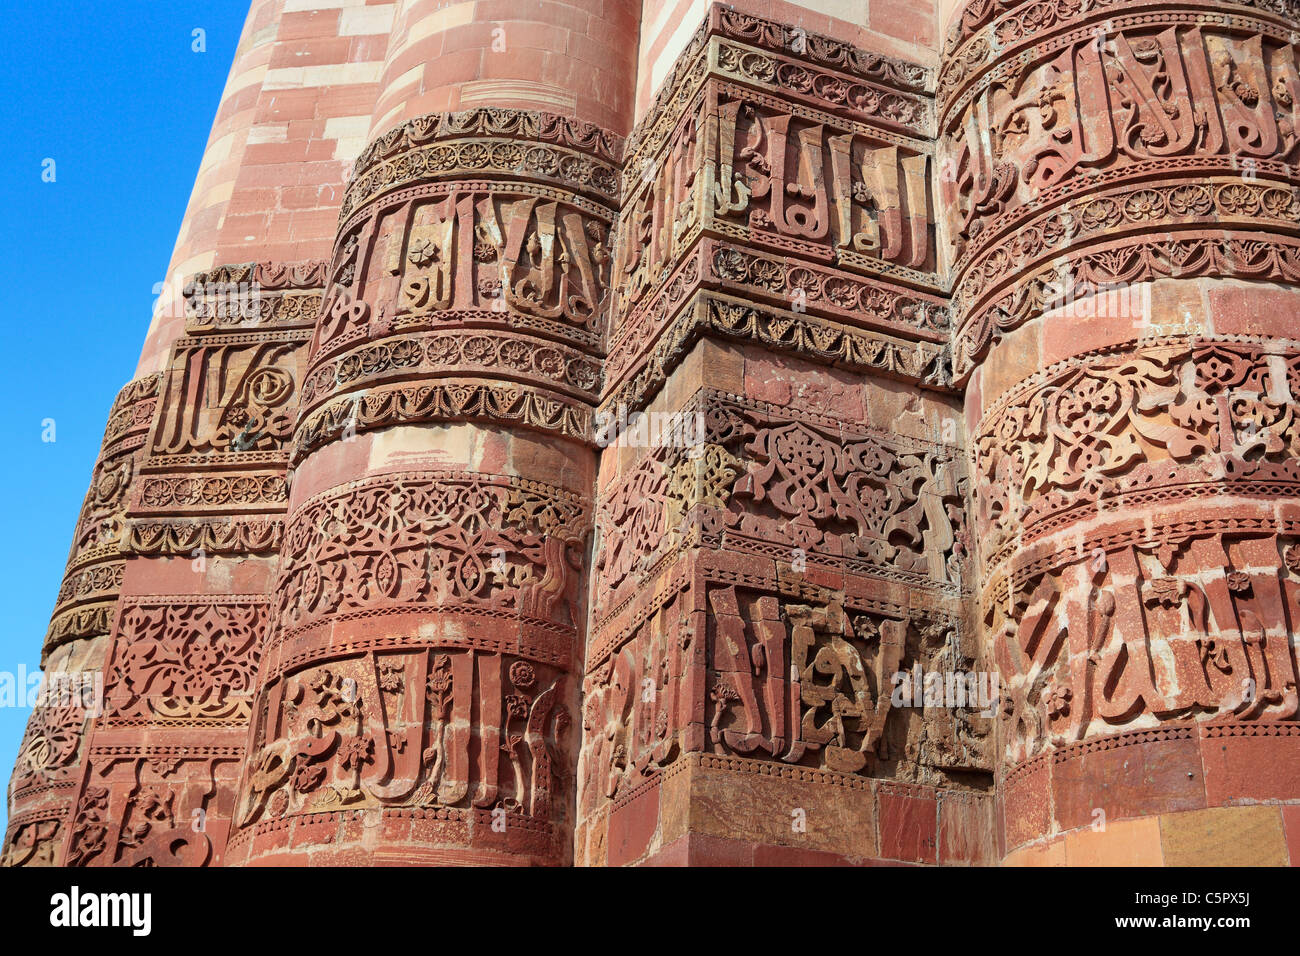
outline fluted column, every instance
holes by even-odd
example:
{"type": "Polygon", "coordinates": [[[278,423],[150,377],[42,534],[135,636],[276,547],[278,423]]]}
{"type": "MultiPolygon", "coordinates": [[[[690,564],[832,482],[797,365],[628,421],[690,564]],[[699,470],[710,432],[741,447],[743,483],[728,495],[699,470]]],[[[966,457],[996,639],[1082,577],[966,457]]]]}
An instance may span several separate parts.
{"type": "Polygon", "coordinates": [[[954,375],[963,387],[972,447],[980,614],[987,646],[1006,682],[999,738],[1003,850],[1015,861],[1215,863],[1286,861],[1279,802],[1300,798],[1300,781],[1290,769],[1300,755],[1295,637],[1300,620],[1300,529],[1297,410],[1300,390],[1300,217],[1296,5],[1279,3],[1099,4],[968,4],[953,14],[938,88],[944,225],[953,258],[954,375]]]}
{"type": "Polygon", "coordinates": [[[258,0],[251,5],[137,370],[114,404],[46,638],[42,662],[54,689],[76,686],[87,693],[36,709],[12,784],[13,814],[5,851],[7,862],[91,865],[220,864],[247,737],[251,685],[260,654],[286,499],[286,450],[301,387],[300,361],[321,301],[326,255],[333,241],[346,168],[364,144],[394,6],[347,1],[312,15],[281,0],[258,0]]]}
{"type": "Polygon", "coordinates": [[[623,51],[583,40],[608,4],[535,4],[499,21],[469,11],[437,4],[406,4],[397,18],[371,142],[359,159],[343,205],[326,294],[308,356],[303,398],[294,437],[292,488],[269,644],[263,657],[249,763],[242,788],[231,859],[252,864],[374,862],[564,863],[570,861],[591,500],[595,471],[592,413],[599,387],[622,132],[629,122],[631,73],[621,69],[623,51]],[[548,74],[540,50],[564,48],[568,35],[598,62],[591,76],[548,74]],[[428,98],[435,78],[460,96],[428,98]],[[557,111],[520,109],[541,102],[557,111]]]}

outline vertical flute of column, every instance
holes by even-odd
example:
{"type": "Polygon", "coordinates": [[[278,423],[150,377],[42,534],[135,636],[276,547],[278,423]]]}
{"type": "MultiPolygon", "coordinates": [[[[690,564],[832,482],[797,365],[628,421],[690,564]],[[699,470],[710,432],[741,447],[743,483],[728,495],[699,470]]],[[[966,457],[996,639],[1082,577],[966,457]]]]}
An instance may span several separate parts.
{"type": "Polygon", "coordinates": [[[370,142],[358,160],[343,206],[322,309],[312,341],[293,447],[292,489],[268,646],[262,659],[249,758],[238,807],[230,860],[249,862],[565,863],[570,859],[591,500],[595,471],[592,419],[599,383],[622,140],[629,121],[632,75],[619,36],[636,30],[633,4],[536,4],[517,16],[508,4],[405,3],[394,25],[370,142]]]}
{"type": "Polygon", "coordinates": [[[1297,405],[1300,394],[1300,209],[1296,24],[1293,6],[1193,2],[1174,9],[1135,0],[1082,12],[972,3],[953,13],[938,93],[946,234],[953,260],[954,376],[963,385],[974,469],[973,502],[983,636],[1007,687],[998,728],[1004,854],[1024,861],[1161,863],[1285,862],[1279,802],[1300,797],[1294,761],[1300,756],[1295,635],[1300,627],[1300,474],[1297,405]]]}

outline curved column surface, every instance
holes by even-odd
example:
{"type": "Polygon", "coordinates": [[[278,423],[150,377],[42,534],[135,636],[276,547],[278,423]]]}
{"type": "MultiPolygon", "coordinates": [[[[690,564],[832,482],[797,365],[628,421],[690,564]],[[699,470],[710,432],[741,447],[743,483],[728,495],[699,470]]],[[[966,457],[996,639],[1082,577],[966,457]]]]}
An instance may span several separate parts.
{"type": "MultiPolygon", "coordinates": [[[[597,401],[622,141],[589,117],[626,129],[632,75],[600,77],[601,103],[589,98],[595,79],[556,79],[570,91],[562,113],[517,109],[525,95],[491,71],[460,77],[455,54],[424,46],[458,9],[414,4],[400,14],[374,129],[388,129],[362,152],[345,199],[320,317],[310,346],[292,454],[292,492],[246,770],[229,854],[232,863],[455,862],[563,864],[570,861],[591,500],[595,476],[593,409],[597,401]],[[478,89],[475,109],[421,116],[422,88],[404,85],[407,54],[464,94],[478,89]]],[[[517,40],[561,6],[542,4],[504,27],[517,40]]],[[[538,69],[521,67],[507,79],[537,79],[538,69]]]]}
{"type": "Polygon", "coordinates": [[[251,6],[180,229],[136,374],[151,374],[165,367],[172,345],[185,331],[184,289],[194,276],[227,264],[254,262],[292,263],[325,258],[335,237],[338,211],[350,165],[365,144],[397,2],[365,3],[360,0],[342,0],[314,9],[284,0],[255,0],[251,6]]]}
{"type": "Polygon", "coordinates": [[[953,263],[954,375],[963,386],[972,453],[980,619],[1005,686],[999,733],[1004,850],[1015,860],[1187,864],[1286,860],[1278,802],[1300,798],[1293,766],[1300,753],[1295,636],[1300,617],[1297,401],[1300,397],[1300,217],[1296,6],[1288,3],[1127,3],[1106,3],[1085,14],[1063,4],[969,4],[951,20],[938,95],[944,223],[953,263]]]}
{"type": "Polygon", "coordinates": [[[374,137],[423,114],[488,107],[539,110],[578,118],[625,136],[632,121],[632,92],[636,69],[636,42],[641,12],[638,0],[469,0],[447,4],[446,0],[406,0],[397,14],[370,131],[374,137]]]}

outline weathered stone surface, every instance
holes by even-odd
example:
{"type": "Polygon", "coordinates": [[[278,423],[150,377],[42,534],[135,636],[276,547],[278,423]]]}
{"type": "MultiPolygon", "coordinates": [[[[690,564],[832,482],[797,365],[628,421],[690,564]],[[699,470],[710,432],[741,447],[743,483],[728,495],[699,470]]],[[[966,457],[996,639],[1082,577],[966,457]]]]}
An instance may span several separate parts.
{"type": "Polygon", "coordinates": [[[304,13],[256,0],[182,233],[136,377],[114,402],[43,649],[47,671],[94,694],[46,701],[33,715],[13,776],[3,862],[15,865],[1107,865],[1295,862],[1300,798],[1300,502],[1300,80],[1294,0],[1188,3],[873,2],[864,25],[800,4],[709,4],[693,32],[628,0],[527,6],[370,3],[304,13]]]}

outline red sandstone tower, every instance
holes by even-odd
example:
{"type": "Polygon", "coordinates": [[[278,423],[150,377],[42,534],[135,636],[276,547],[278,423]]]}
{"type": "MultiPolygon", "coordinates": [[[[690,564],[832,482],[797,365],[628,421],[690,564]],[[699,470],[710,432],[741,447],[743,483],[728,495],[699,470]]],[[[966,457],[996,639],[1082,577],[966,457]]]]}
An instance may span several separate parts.
{"type": "Polygon", "coordinates": [[[99,707],[56,693],[34,712],[12,780],[5,863],[86,865],[816,863],[1300,863],[1300,729],[1295,636],[1300,615],[1300,9],[1294,0],[1053,2],[671,3],[600,0],[255,1],[251,10],[136,376],[115,401],[43,652],[47,674],[103,689],[99,707]]]}

